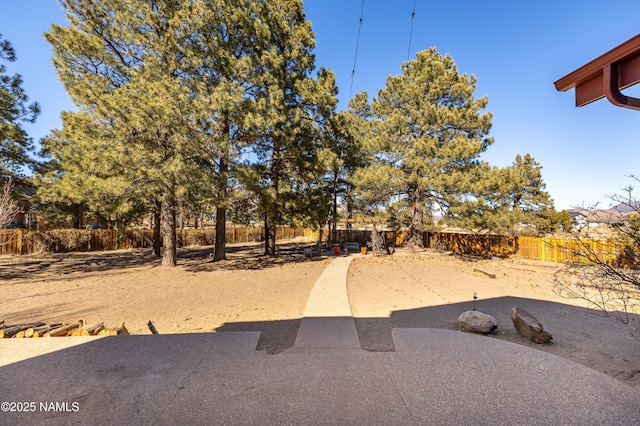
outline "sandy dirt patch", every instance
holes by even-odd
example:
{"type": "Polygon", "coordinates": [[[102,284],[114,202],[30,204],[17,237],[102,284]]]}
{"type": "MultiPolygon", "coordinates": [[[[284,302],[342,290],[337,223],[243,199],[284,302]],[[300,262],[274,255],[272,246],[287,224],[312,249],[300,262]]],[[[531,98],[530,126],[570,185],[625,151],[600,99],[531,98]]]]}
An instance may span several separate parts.
{"type": "MultiPolygon", "coordinates": [[[[229,247],[227,260],[213,263],[209,259],[211,247],[180,249],[178,268],[162,268],[148,250],[58,254],[38,256],[13,256],[0,258],[0,319],[8,324],[41,321],[49,323],[85,320],[88,324],[102,321],[109,326],[118,326],[124,322],[131,334],[151,334],[146,324],[151,319],[161,334],[233,331],[258,331],[262,332],[258,348],[276,354],[293,346],[308,297],[315,282],[332,258],[304,258],[302,249],[310,243],[290,242],[281,245],[281,255],[275,259],[261,255],[262,247],[257,244],[234,245],[229,247]]],[[[476,309],[494,316],[499,322],[498,332],[486,338],[497,338],[548,352],[596,369],[635,387],[640,387],[640,341],[614,322],[557,296],[551,291],[553,276],[559,265],[508,260],[464,259],[452,256],[420,255],[397,252],[394,256],[377,257],[356,255],[349,271],[347,289],[362,348],[371,351],[393,351],[392,328],[428,327],[457,330],[459,314],[473,308],[473,293],[477,293],[476,309]],[[537,345],[518,335],[512,325],[510,314],[512,307],[520,307],[535,315],[554,334],[553,344],[537,345]],[[474,268],[497,275],[493,279],[474,268]]]]}
{"type": "Polygon", "coordinates": [[[131,334],[151,334],[146,324],[151,319],[161,334],[222,331],[262,331],[259,348],[274,353],[293,346],[301,318],[311,289],[328,263],[328,259],[304,259],[301,243],[281,244],[281,255],[275,259],[261,255],[262,247],[257,244],[230,246],[227,260],[213,263],[209,259],[212,248],[188,248],[179,250],[179,267],[164,269],[148,250],[58,254],[42,256],[4,257],[0,259],[0,319],[9,324],[42,321],[47,323],[72,322],[83,319],[90,324],[101,321],[112,328],[124,323],[131,334]]]}

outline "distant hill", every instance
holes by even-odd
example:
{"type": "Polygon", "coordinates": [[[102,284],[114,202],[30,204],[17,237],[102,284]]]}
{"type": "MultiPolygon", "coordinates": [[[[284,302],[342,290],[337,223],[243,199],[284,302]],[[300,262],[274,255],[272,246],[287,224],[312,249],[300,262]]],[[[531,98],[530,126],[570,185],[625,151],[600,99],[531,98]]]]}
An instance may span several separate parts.
{"type": "Polygon", "coordinates": [[[632,202],[628,203],[621,203],[607,210],[609,210],[614,211],[626,214],[632,212],[636,211],[640,211],[640,202],[632,202]]]}

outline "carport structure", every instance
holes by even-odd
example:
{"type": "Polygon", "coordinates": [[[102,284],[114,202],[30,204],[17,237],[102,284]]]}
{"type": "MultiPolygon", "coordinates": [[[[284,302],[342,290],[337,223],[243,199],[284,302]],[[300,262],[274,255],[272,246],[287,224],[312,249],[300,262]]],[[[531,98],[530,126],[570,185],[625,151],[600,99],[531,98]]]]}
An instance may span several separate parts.
{"type": "Polygon", "coordinates": [[[605,97],[613,104],[617,106],[636,110],[640,110],[640,99],[624,95],[621,91],[640,82],[640,34],[630,39],[558,80],[554,83],[557,90],[564,92],[575,88],[576,107],[580,107],[605,97]]]}

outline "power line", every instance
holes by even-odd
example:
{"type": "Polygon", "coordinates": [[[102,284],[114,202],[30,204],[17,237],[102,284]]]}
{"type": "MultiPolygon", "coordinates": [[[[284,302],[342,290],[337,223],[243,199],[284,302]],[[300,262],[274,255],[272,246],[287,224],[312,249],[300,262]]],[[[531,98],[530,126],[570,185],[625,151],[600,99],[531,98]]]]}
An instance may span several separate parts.
{"type": "Polygon", "coordinates": [[[364,4],[364,0],[362,0],[361,11],[360,15],[358,32],[355,53],[354,58],[354,62],[352,71],[351,76],[351,83],[350,88],[349,99],[351,99],[354,79],[357,59],[361,29],[363,24],[363,16],[364,4]]]}
{"type": "Polygon", "coordinates": [[[412,13],[411,14],[411,21],[409,38],[409,42],[407,56],[407,61],[411,60],[410,59],[411,53],[411,48],[412,36],[413,28],[415,13],[416,4],[416,0],[414,0],[412,13]]]}

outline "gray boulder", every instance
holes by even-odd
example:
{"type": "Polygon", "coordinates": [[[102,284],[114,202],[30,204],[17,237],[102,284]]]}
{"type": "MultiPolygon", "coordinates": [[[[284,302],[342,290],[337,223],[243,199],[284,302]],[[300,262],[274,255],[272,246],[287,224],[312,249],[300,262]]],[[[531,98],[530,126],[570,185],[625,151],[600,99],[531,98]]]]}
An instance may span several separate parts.
{"type": "Polygon", "coordinates": [[[548,342],[552,339],[552,335],[550,331],[546,330],[544,326],[532,315],[523,309],[513,307],[511,316],[515,328],[522,336],[530,339],[534,342],[539,344],[548,342]]]}
{"type": "Polygon", "coordinates": [[[487,314],[477,311],[466,311],[461,314],[458,319],[460,331],[467,331],[486,334],[491,332],[497,328],[498,324],[495,318],[487,314]]]}

